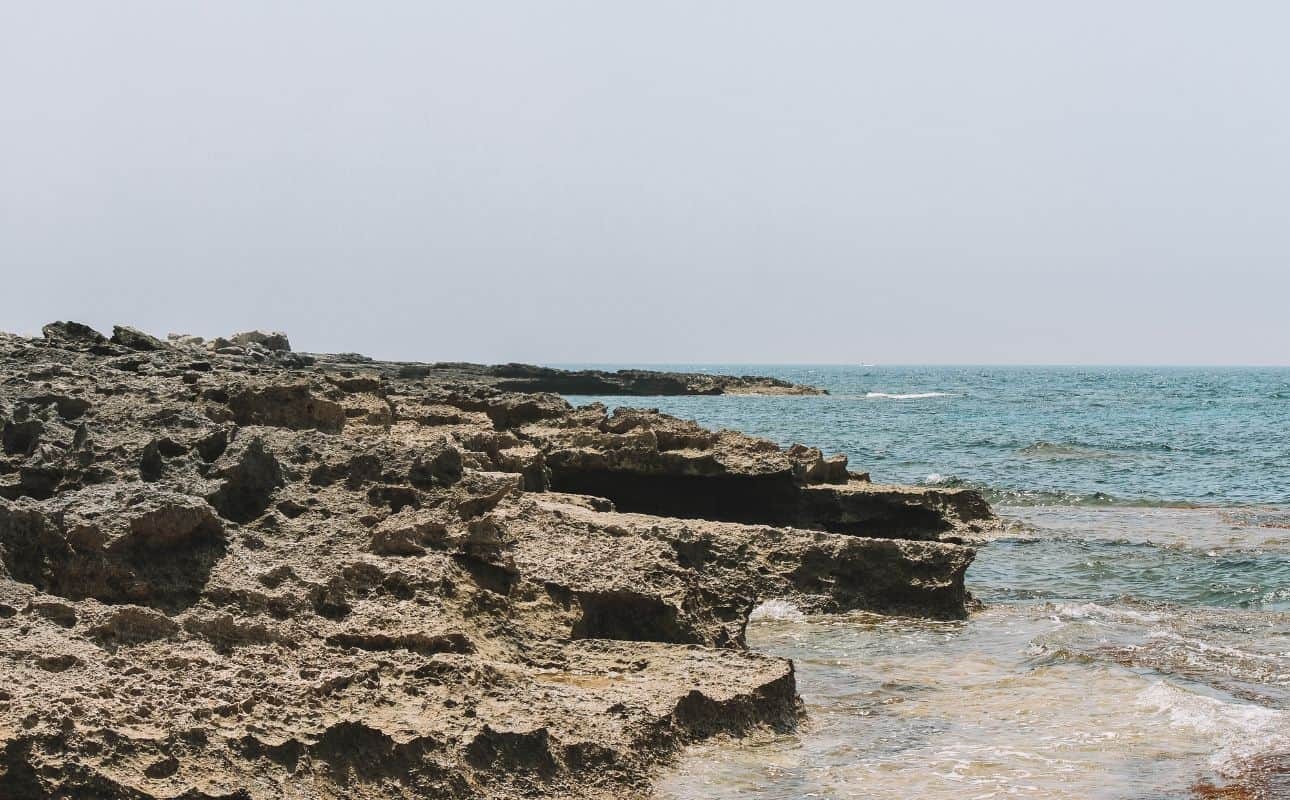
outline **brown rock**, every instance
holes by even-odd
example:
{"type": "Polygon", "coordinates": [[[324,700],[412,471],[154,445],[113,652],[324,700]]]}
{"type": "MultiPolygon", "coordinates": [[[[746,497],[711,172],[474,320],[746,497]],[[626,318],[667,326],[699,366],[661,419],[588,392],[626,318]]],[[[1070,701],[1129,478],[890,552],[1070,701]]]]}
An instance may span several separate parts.
{"type": "Polygon", "coordinates": [[[675,374],[566,372],[517,366],[384,364],[353,355],[295,355],[263,335],[214,341],[208,350],[181,339],[150,350],[119,327],[113,344],[83,326],[59,322],[38,342],[0,333],[0,675],[0,797],[213,798],[621,798],[646,796],[654,770],[681,746],[708,736],[792,729],[800,714],[791,662],[746,651],[743,634],[750,610],[765,599],[786,598],[810,613],[863,609],[952,619],[966,614],[963,575],[973,551],[943,540],[993,523],[989,507],[972,491],[876,486],[849,472],[845,458],[703,427],[648,410],[575,409],[549,390],[596,387],[618,393],[798,391],[768,380],[675,374]]]}

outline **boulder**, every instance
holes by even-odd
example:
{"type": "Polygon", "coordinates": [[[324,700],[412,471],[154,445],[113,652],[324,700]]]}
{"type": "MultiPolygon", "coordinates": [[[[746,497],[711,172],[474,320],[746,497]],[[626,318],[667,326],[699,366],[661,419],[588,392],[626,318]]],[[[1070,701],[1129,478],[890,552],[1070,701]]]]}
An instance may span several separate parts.
{"type": "Polygon", "coordinates": [[[99,345],[107,343],[107,337],[85,324],[72,321],[59,321],[47,324],[42,327],[42,333],[46,339],[58,343],[62,343],[82,345],[99,345]]]}
{"type": "Polygon", "coordinates": [[[154,351],[163,349],[167,345],[157,338],[131,327],[118,325],[114,327],[113,334],[110,341],[115,344],[134,350],[143,351],[154,351]]]}
{"type": "Polygon", "coordinates": [[[254,344],[259,345],[270,351],[285,352],[291,352],[291,347],[286,333],[275,331],[269,331],[253,330],[234,334],[231,338],[231,342],[236,345],[245,346],[254,344]]]}

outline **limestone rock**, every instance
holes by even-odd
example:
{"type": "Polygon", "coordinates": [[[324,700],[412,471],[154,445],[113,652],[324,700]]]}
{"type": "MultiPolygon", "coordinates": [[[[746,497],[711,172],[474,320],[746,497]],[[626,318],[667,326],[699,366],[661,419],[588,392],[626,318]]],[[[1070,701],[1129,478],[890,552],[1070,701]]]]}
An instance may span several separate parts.
{"type": "Polygon", "coordinates": [[[243,346],[254,344],[259,345],[271,351],[290,352],[291,348],[287,335],[283,332],[254,330],[235,334],[230,338],[233,344],[243,346]]]}
{"type": "Polygon", "coordinates": [[[257,425],[276,426],[296,429],[313,428],[337,433],[344,426],[346,418],[344,410],[339,404],[314,395],[307,384],[275,384],[275,385],[242,387],[230,393],[228,404],[234,419],[239,425],[257,425]]]}
{"type": "Polygon", "coordinates": [[[0,333],[0,771],[0,797],[259,800],[559,797],[590,800],[647,797],[655,769],[683,745],[706,737],[792,730],[801,714],[791,662],[747,651],[744,632],[750,611],[764,599],[786,598],[808,612],[872,611],[957,619],[967,612],[963,575],[974,553],[953,541],[994,521],[988,505],[973,491],[881,486],[849,472],[845,457],[716,430],[652,411],[574,407],[550,390],[594,386],[619,392],[794,391],[763,379],[644,373],[569,373],[541,368],[390,364],[351,355],[292,355],[266,334],[200,343],[175,338],[157,348],[118,327],[114,343],[75,323],[55,323],[40,341],[0,333]]]}

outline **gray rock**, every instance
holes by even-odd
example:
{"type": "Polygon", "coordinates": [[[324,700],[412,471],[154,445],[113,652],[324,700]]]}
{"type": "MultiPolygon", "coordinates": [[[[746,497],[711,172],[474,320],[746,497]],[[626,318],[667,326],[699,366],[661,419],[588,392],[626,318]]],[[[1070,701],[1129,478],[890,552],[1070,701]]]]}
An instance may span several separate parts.
{"type": "Polygon", "coordinates": [[[164,349],[167,344],[156,338],[130,326],[115,326],[110,342],[138,351],[154,351],[164,349]]]}
{"type": "Polygon", "coordinates": [[[58,342],[86,345],[104,344],[108,341],[105,336],[87,325],[72,321],[58,321],[42,326],[42,333],[46,339],[58,342]]]}
{"type": "Polygon", "coordinates": [[[232,343],[245,346],[252,344],[260,345],[271,351],[290,352],[291,348],[287,335],[283,332],[254,330],[235,334],[231,338],[232,343]]]}

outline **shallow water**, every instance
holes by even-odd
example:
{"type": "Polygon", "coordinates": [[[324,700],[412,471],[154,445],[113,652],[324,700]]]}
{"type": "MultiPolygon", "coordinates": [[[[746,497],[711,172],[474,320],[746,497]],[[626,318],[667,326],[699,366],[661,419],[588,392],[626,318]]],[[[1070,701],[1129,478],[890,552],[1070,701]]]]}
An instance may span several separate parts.
{"type": "Polygon", "coordinates": [[[1138,510],[1045,509],[1040,515],[1012,508],[1013,531],[982,549],[968,582],[987,607],[964,622],[934,622],[863,615],[805,618],[776,603],[749,625],[749,644],[759,650],[794,659],[809,719],[795,735],[746,743],[724,742],[697,747],[661,785],[663,798],[987,798],[992,797],[1117,798],[1177,797],[1203,778],[1219,783],[1239,776],[1253,755],[1290,750],[1290,552],[1276,528],[1253,531],[1264,543],[1253,549],[1231,541],[1217,512],[1153,511],[1146,536],[1132,535],[1142,515],[1138,510]],[[1160,539],[1172,519],[1202,542],[1199,549],[1160,539]],[[1271,569],[1241,588],[1238,564],[1258,555],[1271,569]],[[1149,586],[1151,598],[1124,591],[1149,586]]]}
{"type": "MultiPolygon", "coordinates": [[[[663,798],[970,798],[1015,797],[1132,799],[1188,796],[1194,786],[1240,779],[1265,757],[1282,766],[1290,749],[1290,370],[1198,370],[927,368],[725,368],[713,371],[766,374],[825,385],[834,395],[820,398],[604,398],[608,405],[643,404],[719,427],[738,428],[782,442],[801,441],[851,455],[853,469],[871,469],[876,480],[974,485],[987,493],[1008,522],[1003,532],[981,547],[967,585],[984,606],[967,621],[946,623],[862,615],[806,618],[781,602],[764,605],[748,628],[752,647],[794,659],[808,718],[795,735],[698,746],[660,784],[663,798]]],[[[1288,796],[1284,785],[1264,796],[1288,796]]]]}

